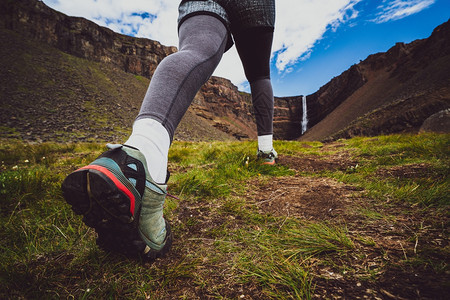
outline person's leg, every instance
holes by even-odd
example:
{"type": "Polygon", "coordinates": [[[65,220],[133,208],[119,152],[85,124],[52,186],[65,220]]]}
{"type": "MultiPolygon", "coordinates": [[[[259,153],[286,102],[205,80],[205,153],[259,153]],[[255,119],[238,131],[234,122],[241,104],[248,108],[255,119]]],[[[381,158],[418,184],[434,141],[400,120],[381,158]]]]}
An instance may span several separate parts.
{"type": "Polygon", "coordinates": [[[133,146],[141,150],[147,159],[148,168],[153,178],[158,182],[165,182],[168,150],[176,128],[200,88],[210,77],[220,61],[226,46],[228,37],[228,30],[218,18],[208,15],[197,15],[184,20],[179,29],[179,51],[165,58],[158,66],[152,78],[146,95],[144,99],[138,116],[133,127],[133,133],[125,144],[133,146]]]}
{"type": "MultiPolygon", "coordinates": [[[[213,16],[205,15],[198,15],[187,19],[181,25],[179,29],[179,52],[169,56],[160,63],[153,76],[139,114],[133,126],[132,134],[125,144],[135,147],[145,156],[148,170],[152,179],[161,183],[167,182],[166,175],[169,147],[176,128],[200,88],[209,78],[218,64],[223,54],[227,41],[228,31],[221,21],[213,16]]],[[[163,242],[167,225],[163,217],[163,208],[164,198],[156,194],[142,201],[142,207],[139,219],[139,232],[142,239],[146,242],[148,250],[158,250],[163,242]]]]}
{"type": "Polygon", "coordinates": [[[83,221],[89,226],[94,228],[98,234],[97,242],[102,248],[148,259],[153,259],[166,253],[170,248],[172,241],[170,225],[163,217],[163,205],[167,194],[166,175],[168,149],[176,127],[202,84],[209,78],[222,56],[227,40],[227,30],[221,21],[212,16],[198,15],[184,21],[180,27],[180,51],[163,60],[153,77],[139,115],[134,125],[132,134],[124,145],[108,145],[109,149],[90,164],[75,171],[68,175],[62,185],[64,197],[76,213],[83,215],[83,221]]]}
{"type": "Polygon", "coordinates": [[[272,87],[270,79],[258,79],[251,82],[250,83],[251,92],[254,111],[257,126],[258,138],[258,149],[262,151],[271,151],[273,148],[272,142],[273,130],[273,122],[274,104],[272,87]]]}
{"type": "Polygon", "coordinates": [[[259,27],[240,32],[234,35],[237,49],[243,64],[246,76],[250,84],[254,111],[257,126],[258,138],[258,150],[265,152],[269,152],[273,150],[273,123],[274,101],[272,86],[270,78],[270,59],[273,36],[273,28],[259,27]]]}

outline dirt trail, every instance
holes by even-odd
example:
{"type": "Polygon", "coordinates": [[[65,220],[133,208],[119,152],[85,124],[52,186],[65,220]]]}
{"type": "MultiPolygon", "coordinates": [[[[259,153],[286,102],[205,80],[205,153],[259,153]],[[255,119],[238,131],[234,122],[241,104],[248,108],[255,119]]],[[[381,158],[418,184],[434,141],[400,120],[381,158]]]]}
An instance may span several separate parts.
{"type": "MultiPolygon", "coordinates": [[[[326,222],[333,224],[345,224],[356,247],[347,257],[339,257],[332,266],[327,263],[320,262],[313,266],[315,289],[315,297],[338,299],[344,298],[359,299],[443,299],[450,294],[450,275],[437,271],[438,267],[433,265],[433,261],[445,261],[446,257],[439,257],[439,251],[432,251],[436,247],[449,247],[448,242],[445,238],[443,224],[448,224],[448,217],[425,215],[419,208],[398,204],[380,203],[366,196],[363,190],[341,183],[329,178],[300,176],[300,172],[314,172],[344,169],[354,166],[355,162],[341,153],[339,157],[328,156],[280,157],[280,163],[298,172],[296,176],[274,178],[268,182],[250,182],[255,187],[247,197],[247,201],[255,203],[262,213],[299,218],[309,221],[326,222]],[[414,263],[427,258],[429,262],[414,263]],[[344,276],[341,269],[349,269],[344,276]],[[367,274],[372,274],[373,278],[368,278],[367,274]]],[[[412,178],[426,172],[426,166],[422,165],[396,166],[390,170],[382,169],[375,175],[382,177],[392,176],[412,178]]]]}

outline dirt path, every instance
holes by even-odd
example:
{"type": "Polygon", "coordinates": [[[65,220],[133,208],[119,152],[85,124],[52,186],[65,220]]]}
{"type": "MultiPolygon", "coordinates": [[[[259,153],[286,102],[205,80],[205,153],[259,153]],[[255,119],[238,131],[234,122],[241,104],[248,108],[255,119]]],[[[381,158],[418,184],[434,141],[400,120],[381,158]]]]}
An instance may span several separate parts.
{"type": "MultiPolygon", "coordinates": [[[[332,266],[329,262],[319,261],[313,267],[316,298],[349,299],[443,299],[450,294],[450,276],[440,271],[443,266],[432,265],[449,259],[441,256],[435,247],[450,247],[445,237],[444,224],[448,224],[448,216],[424,214],[419,208],[400,204],[380,203],[365,196],[364,191],[329,178],[298,176],[274,178],[268,182],[255,181],[250,184],[255,187],[247,197],[247,201],[255,203],[262,213],[298,218],[310,221],[327,222],[334,224],[345,224],[356,247],[347,257],[339,257],[332,266]]],[[[290,167],[299,173],[304,172],[345,169],[356,163],[343,157],[286,157],[280,157],[280,163],[290,167]]],[[[410,178],[421,175],[427,170],[426,165],[408,165],[379,171],[376,175],[381,177],[392,176],[410,178]]]]}

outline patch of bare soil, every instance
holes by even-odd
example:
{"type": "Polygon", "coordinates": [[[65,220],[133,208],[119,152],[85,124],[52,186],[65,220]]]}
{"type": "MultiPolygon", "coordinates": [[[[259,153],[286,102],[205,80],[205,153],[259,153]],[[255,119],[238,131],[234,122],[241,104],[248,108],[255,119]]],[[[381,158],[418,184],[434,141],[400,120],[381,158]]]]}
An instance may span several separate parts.
{"type": "MultiPolygon", "coordinates": [[[[252,192],[247,195],[247,201],[252,202],[264,213],[282,216],[299,218],[311,221],[327,221],[331,223],[345,224],[356,247],[343,256],[338,254],[317,259],[312,268],[315,288],[315,299],[445,299],[450,293],[450,275],[447,268],[449,243],[447,230],[449,223],[448,214],[436,212],[425,213],[416,207],[405,204],[379,203],[365,196],[363,192],[352,186],[344,184],[328,178],[295,176],[291,177],[273,178],[268,181],[255,180],[250,183],[252,192]]],[[[353,161],[344,159],[341,163],[333,160],[309,157],[285,157],[281,158],[280,163],[288,165],[293,169],[304,172],[341,169],[354,165],[353,161]]],[[[427,164],[416,164],[379,170],[377,176],[390,176],[410,178],[421,177],[427,172],[427,164]]]]}
{"type": "Polygon", "coordinates": [[[395,166],[387,168],[381,168],[376,171],[375,175],[381,177],[389,177],[409,179],[417,178],[430,177],[434,175],[430,170],[430,165],[425,163],[419,164],[412,164],[399,166],[395,166]]]}
{"type": "Polygon", "coordinates": [[[283,216],[298,217],[310,220],[324,220],[338,218],[343,214],[347,206],[352,206],[354,195],[359,190],[351,186],[342,184],[334,180],[327,178],[297,177],[283,177],[279,178],[274,178],[266,183],[259,185],[257,180],[250,183],[254,187],[252,192],[247,195],[248,201],[254,202],[260,209],[263,213],[270,213],[277,216],[283,216]]]}
{"type": "MultiPolygon", "coordinates": [[[[351,153],[342,150],[334,154],[328,154],[325,158],[317,155],[304,155],[300,157],[284,155],[280,155],[278,161],[279,164],[287,166],[290,168],[300,172],[314,172],[343,170],[356,166],[357,162],[352,158],[351,153]]],[[[333,150],[329,146],[322,151],[333,150]]],[[[340,147],[337,143],[334,147],[340,147]]]]}

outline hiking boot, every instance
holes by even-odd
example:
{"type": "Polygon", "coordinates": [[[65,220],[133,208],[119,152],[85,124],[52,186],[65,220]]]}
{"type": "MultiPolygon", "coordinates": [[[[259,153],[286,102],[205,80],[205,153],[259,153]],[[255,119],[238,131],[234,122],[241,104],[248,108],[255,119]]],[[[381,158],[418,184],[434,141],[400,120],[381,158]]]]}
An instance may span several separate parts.
{"type": "Polygon", "coordinates": [[[270,151],[264,151],[258,150],[257,155],[258,159],[262,160],[263,162],[261,163],[269,165],[274,165],[278,157],[277,152],[273,149],[270,151]]]}
{"type": "Polygon", "coordinates": [[[127,255],[136,256],[151,260],[161,256],[170,249],[172,242],[172,236],[170,226],[163,216],[163,206],[167,192],[167,185],[157,184],[149,175],[145,158],[138,149],[124,145],[108,145],[109,150],[105,152],[89,165],[81,168],[68,175],[62,184],[64,198],[69,203],[76,214],[83,215],[83,222],[88,226],[94,228],[98,235],[97,244],[105,250],[118,252],[127,255]]]}

